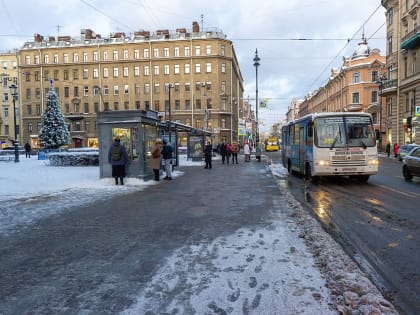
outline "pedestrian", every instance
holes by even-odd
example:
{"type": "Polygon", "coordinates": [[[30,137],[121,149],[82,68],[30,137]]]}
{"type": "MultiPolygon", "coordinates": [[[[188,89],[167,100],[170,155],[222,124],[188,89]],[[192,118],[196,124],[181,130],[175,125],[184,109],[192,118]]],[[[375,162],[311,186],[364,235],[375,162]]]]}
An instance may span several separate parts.
{"type": "Polygon", "coordinates": [[[170,144],[169,145],[165,139],[163,139],[163,147],[161,153],[163,159],[165,163],[165,170],[166,176],[163,178],[166,180],[172,180],[172,175],[171,177],[172,171],[172,156],[173,152],[172,147],[170,144]]]}
{"type": "Polygon", "coordinates": [[[227,154],[227,150],[225,142],[224,141],[220,144],[219,149],[219,151],[222,158],[222,164],[224,164],[226,159],[227,154]]]}
{"type": "Polygon", "coordinates": [[[251,150],[248,142],[245,142],[243,149],[244,153],[245,161],[246,162],[250,161],[250,158],[251,150]]]}
{"type": "Polygon", "coordinates": [[[391,145],[389,141],[386,146],[386,151],[388,159],[390,156],[390,151],[391,145]]]}
{"type": "Polygon", "coordinates": [[[128,156],[125,148],[120,142],[120,138],[116,137],[113,144],[110,148],[108,152],[108,161],[112,167],[112,175],[115,179],[115,184],[118,185],[118,179],[120,179],[120,185],[124,185],[123,179],[126,175],[125,167],[128,161],[128,156]]]}
{"type": "Polygon", "coordinates": [[[205,165],[204,169],[211,169],[212,167],[212,146],[210,141],[207,141],[207,143],[205,147],[204,147],[205,165]]]}
{"type": "Polygon", "coordinates": [[[30,158],[31,156],[31,144],[30,146],[29,142],[26,142],[24,146],[25,150],[25,154],[26,158],[30,158]]]}
{"type": "Polygon", "coordinates": [[[261,147],[259,141],[256,145],[255,152],[256,150],[256,158],[258,161],[259,163],[261,160],[261,147]]]}
{"type": "Polygon", "coordinates": [[[227,164],[229,164],[229,162],[232,152],[232,147],[230,143],[227,143],[226,146],[226,150],[227,164]]]}
{"type": "Polygon", "coordinates": [[[233,140],[231,148],[232,156],[232,164],[238,164],[238,158],[237,160],[238,152],[238,144],[235,140],[234,142],[233,140]]]}
{"type": "Polygon", "coordinates": [[[159,138],[157,138],[154,144],[151,149],[152,160],[151,163],[151,167],[153,171],[154,175],[154,179],[155,181],[159,181],[160,177],[161,155],[162,145],[162,140],[159,138]]]}
{"type": "Polygon", "coordinates": [[[398,156],[399,147],[398,143],[395,143],[393,148],[393,152],[396,159],[398,156]]]}

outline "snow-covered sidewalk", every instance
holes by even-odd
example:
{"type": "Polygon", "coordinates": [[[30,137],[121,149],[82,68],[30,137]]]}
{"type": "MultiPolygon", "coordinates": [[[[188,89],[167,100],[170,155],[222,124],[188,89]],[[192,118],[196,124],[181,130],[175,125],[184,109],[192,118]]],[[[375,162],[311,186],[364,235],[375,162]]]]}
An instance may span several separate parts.
{"type": "MultiPolygon", "coordinates": [[[[147,290],[141,292],[136,304],[126,311],[127,314],[137,314],[147,309],[148,304],[165,300],[165,292],[170,292],[177,283],[187,281],[193,289],[202,286],[199,294],[187,302],[202,314],[206,314],[211,310],[215,313],[221,313],[219,308],[226,300],[235,307],[229,310],[233,314],[253,314],[257,305],[259,313],[265,307],[276,314],[332,314],[336,313],[349,314],[353,311],[363,314],[397,314],[392,305],[385,300],[368,278],[321,227],[284,188],[279,185],[281,199],[277,200],[279,211],[274,211],[273,220],[269,228],[258,230],[241,229],[228,237],[217,239],[210,244],[192,247],[179,248],[167,261],[148,285],[154,287],[164,283],[166,287],[162,287],[162,295],[157,297],[147,297],[147,290]],[[232,276],[231,267],[246,268],[238,262],[244,259],[251,270],[260,275],[258,281],[252,276],[244,277],[243,269],[237,278],[230,277],[227,287],[222,274],[229,271],[232,276]],[[282,293],[277,295],[284,296],[283,301],[273,300],[270,305],[260,306],[261,297],[268,292],[282,293]],[[209,270],[208,266],[199,269],[202,262],[212,265],[213,274],[202,274],[209,270]],[[178,274],[186,274],[184,279],[171,277],[176,268],[178,274]],[[254,296],[240,304],[239,295],[254,296]],[[205,284],[194,281],[204,277],[210,280],[205,284]],[[194,261],[188,261],[188,257],[198,257],[194,261]],[[202,301],[215,301],[215,304],[204,303],[202,301]],[[239,258],[236,248],[241,248],[239,258]]],[[[21,162],[0,162],[0,184],[2,188],[0,218],[0,235],[12,235],[29,226],[35,221],[79,205],[84,205],[96,200],[145,189],[150,185],[159,185],[159,183],[128,178],[123,186],[115,186],[113,179],[99,179],[99,167],[50,167],[46,161],[21,157],[21,162]]],[[[273,164],[269,167],[277,179],[286,178],[286,171],[280,164],[273,164]]],[[[180,158],[180,164],[184,166],[198,164],[189,162],[180,158]]],[[[179,171],[175,171],[174,177],[184,175],[179,171]]],[[[188,307],[179,311],[188,313],[188,307]]]]}

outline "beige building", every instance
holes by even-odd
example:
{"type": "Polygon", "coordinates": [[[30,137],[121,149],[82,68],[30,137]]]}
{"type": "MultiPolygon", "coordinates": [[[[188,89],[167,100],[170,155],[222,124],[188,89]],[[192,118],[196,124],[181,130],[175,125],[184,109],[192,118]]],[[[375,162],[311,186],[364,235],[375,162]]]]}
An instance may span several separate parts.
{"type": "Polygon", "coordinates": [[[22,119],[22,136],[24,140],[30,139],[34,147],[39,147],[38,138],[42,114],[46,103],[46,94],[52,81],[59,96],[61,110],[69,126],[72,147],[89,146],[97,146],[98,140],[96,129],[96,113],[100,111],[136,109],[144,109],[158,111],[163,120],[170,120],[212,132],[216,143],[223,140],[230,141],[238,139],[238,100],[242,99],[243,91],[243,81],[232,42],[218,29],[200,30],[197,22],[193,22],[191,30],[179,29],[173,32],[166,30],[159,30],[153,33],[146,31],[140,31],[128,36],[123,33],[117,33],[105,38],[88,29],[81,30],[80,38],[75,39],[69,36],[50,37],[45,39],[39,35],[35,35],[34,41],[26,42],[19,52],[20,91],[22,119]]]}
{"type": "Polygon", "coordinates": [[[16,111],[14,111],[13,101],[13,97],[11,93],[10,86],[13,84],[18,85],[18,80],[17,57],[17,52],[0,53],[0,59],[1,69],[0,73],[1,85],[1,98],[0,121],[0,141],[1,147],[12,146],[15,139],[18,139],[21,144],[22,141],[19,136],[20,119],[19,110],[19,100],[15,98],[15,107],[16,111]],[[16,115],[16,128],[17,134],[15,134],[15,123],[14,125],[15,113],[16,115]]]}
{"type": "MultiPolygon", "coordinates": [[[[309,113],[323,112],[348,111],[370,112],[373,117],[374,126],[378,134],[381,130],[383,149],[386,138],[386,131],[384,115],[380,113],[385,111],[383,100],[379,96],[379,87],[378,83],[385,65],[385,57],[380,55],[379,49],[370,49],[364,36],[351,57],[344,57],[342,66],[340,70],[333,69],[327,84],[306,97],[299,107],[299,117],[309,113]]],[[[380,142],[380,149],[382,148],[380,142]]]]}
{"type": "Polygon", "coordinates": [[[388,130],[388,141],[391,143],[420,143],[420,10],[420,4],[418,0],[381,0],[382,5],[386,10],[387,36],[386,75],[382,81],[383,87],[381,91],[383,96],[386,97],[386,127],[388,130]]]}

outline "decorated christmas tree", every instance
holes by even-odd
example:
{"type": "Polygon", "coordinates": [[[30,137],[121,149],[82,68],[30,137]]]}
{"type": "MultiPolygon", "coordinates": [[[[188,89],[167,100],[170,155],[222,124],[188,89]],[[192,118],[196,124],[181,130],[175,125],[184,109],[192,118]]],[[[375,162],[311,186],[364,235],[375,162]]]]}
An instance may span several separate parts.
{"type": "Polygon", "coordinates": [[[42,146],[48,149],[56,149],[64,145],[69,144],[70,134],[60,109],[58,97],[54,89],[53,85],[53,81],[51,79],[51,86],[47,94],[47,101],[46,108],[42,116],[42,124],[39,137],[41,145],[42,146]]]}

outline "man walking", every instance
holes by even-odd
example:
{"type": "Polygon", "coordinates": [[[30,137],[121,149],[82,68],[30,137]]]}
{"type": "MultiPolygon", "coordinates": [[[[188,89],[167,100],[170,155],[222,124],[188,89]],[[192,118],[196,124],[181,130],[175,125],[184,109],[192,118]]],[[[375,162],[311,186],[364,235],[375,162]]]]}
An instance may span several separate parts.
{"type": "Polygon", "coordinates": [[[162,157],[165,162],[165,168],[166,176],[163,178],[167,180],[172,180],[172,175],[171,177],[172,169],[172,154],[173,152],[172,147],[164,138],[163,143],[163,147],[161,153],[162,157]]]}

